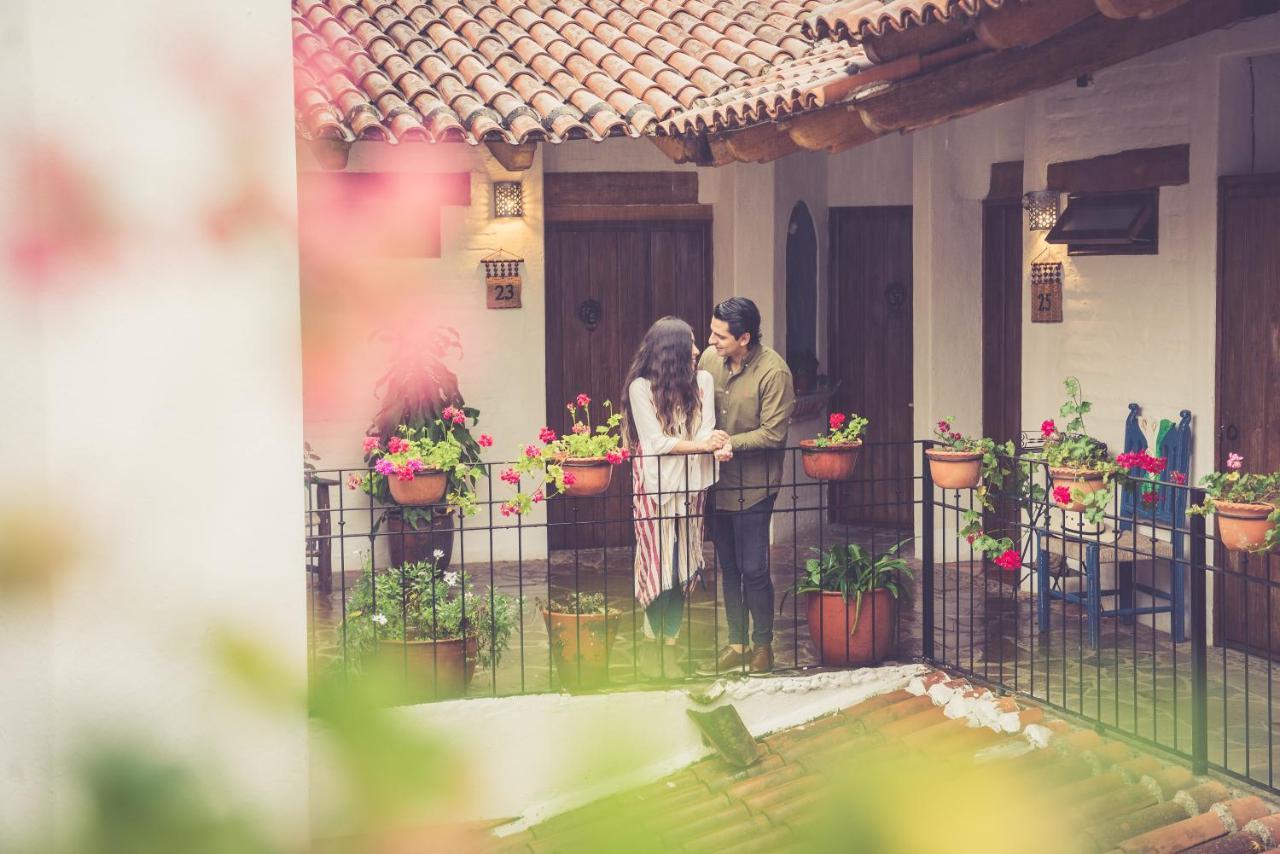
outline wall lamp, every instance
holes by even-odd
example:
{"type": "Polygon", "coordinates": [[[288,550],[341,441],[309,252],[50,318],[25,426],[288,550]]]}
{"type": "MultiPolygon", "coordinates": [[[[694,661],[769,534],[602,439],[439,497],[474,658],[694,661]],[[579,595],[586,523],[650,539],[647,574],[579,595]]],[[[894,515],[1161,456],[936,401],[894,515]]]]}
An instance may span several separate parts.
{"type": "Polygon", "coordinates": [[[1052,229],[1057,221],[1059,210],[1059,195],[1057,191],[1046,190],[1029,192],[1023,196],[1023,206],[1028,214],[1028,228],[1032,231],[1042,231],[1052,229]]]}
{"type": "Polygon", "coordinates": [[[523,217],[523,198],[521,182],[500,181],[493,184],[494,204],[495,217],[504,218],[523,217]]]}

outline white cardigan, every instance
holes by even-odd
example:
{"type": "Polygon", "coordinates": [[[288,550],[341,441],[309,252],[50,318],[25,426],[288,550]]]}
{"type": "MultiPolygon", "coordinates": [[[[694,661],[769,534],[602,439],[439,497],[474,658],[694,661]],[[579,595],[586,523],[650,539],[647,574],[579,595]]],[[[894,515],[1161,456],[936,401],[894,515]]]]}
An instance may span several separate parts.
{"type": "Polygon", "coordinates": [[[639,442],[637,453],[642,455],[643,490],[657,501],[664,512],[682,515],[685,511],[685,492],[696,493],[708,489],[717,479],[718,467],[711,454],[688,455],[670,453],[679,440],[703,441],[708,439],[715,428],[715,398],[713,378],[707,371],[698,371],[696,375],[702,408],[690,436],[672,436],[663,432],[658,418],[649,380],[641,377],[634,380],[628,390],[633,426],[639,442]]]}

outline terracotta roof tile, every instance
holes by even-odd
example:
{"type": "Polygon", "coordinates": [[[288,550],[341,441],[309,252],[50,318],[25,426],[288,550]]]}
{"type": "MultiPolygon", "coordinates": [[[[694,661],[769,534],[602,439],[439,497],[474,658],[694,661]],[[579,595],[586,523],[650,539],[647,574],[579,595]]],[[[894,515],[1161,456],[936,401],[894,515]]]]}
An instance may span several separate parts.
{"type": "Polygon", "coordinates": [[[805,18],[802,32],[813,38],[834,38],[847,40],[868,35],[879,35],[892,30],[901,31],[935,21],[945,21],[957,16],[975,16],[984,8],[998,8],[1008,2],[1025,2],[1025,0],[888,0],[846,0],[824,5],[805,18]]]}
{"type": "Polygon", "coordinates": [[[412,140],[522,143],[651,134],[660,120],[699,107],[699,101],[765,77],[814,52],[814,41],[800,34],[800,18],[817,3],[776,0],[464,0],[292,0],[297,127],[304,138],[412,140]]]}

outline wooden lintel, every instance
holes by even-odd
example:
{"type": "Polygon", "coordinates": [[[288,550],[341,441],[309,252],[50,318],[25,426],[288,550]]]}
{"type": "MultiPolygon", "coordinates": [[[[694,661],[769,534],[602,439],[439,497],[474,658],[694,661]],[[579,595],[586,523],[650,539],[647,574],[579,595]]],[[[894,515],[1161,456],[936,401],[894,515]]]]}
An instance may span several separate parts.
{"type": "Polygon", "coordinates": [[[988,46],[999,50],[1036,45],[1063,30],[1099,13],[1094,0],[1055,0],[1050,3],[1008,4],[1000,8],[985,12],[977,20],[976,31],[979,39],[988,46]]]}
{"type": "Polygon", "coordinates": [[[923,26],[910,27],[900,31],[889,27],[881,35],[869,35],[863,39],[863,46],[869,59],[878,64],[886,63],[902,57],[932,52],[948,45],[962,41],[970,36],[971,19],[966,16],[957,15],[944,22],[933,22],[923,26]]]}
{"type": "Polygon", "coordinates": [[[491,141],[486,143],[486,147],[507,171],[527,171],[532,166],[536,152],[536,142],[528,142],[514,145],[508,143],[491,141]]]}
{"type": "Polygon", "coordinates": [[[609,204],[624,205],[685,205],[698,203],[698,174],[693,171],[640,172],[547,172],[544,177],[544,205],[548,207],[581,206],[609,204]]]}
{"type": "Polygon", "coordinates": [[[1096,15],[1040,45],[979,55],[919,77],[903,80],[859,102],[859,109],[869,128],[884,131],[928,126],[999,104],[1241,20],[1280,9],[1280,0],[1192,0],[1149,22],[1133,18],[1119,21],[1096,15]]]}
{"type": "Polygon", "coordinates": [[[678,205],[646,205],[601,204],[587,205],[548,206],[544,208],[545,220],[551,222],[681,220],[711,220],[713,209],[711,205],[694,204],[678,205]]]}
{"type": "Polygon", "coordinates": [[[723,139],[734,159],[741,162],[765,163],[798,151],[798,146],[784,130],[773,122],[725,134],[723,139]]]}
{"type": "Polygon", "coordinates": [[[997,201],[1020,200],[1023,194],[1023,182],[1024,162],[1020,160],[991,163],[989,191],[986,200],[997,201]]]}
{"type": "Polygon", "coordinates": [[[878,135],[864,123],[859,113],[844,104],[792,118],[788,124],[788,135],[800,147],[809,150],[833,150],[847,148],[873,139],[878,135]]]}
{"type": "Polygon", "coordinates": [[[1161,147],[1129,150],[1113,154],[1082,160],[1050,163],[1047,170],[1047,189],[1067,193],[1122,191],[1132,191],[1187,184],[1189,180],[1189,145],[1181,144],[1161,147]]]}
{"type": "Polygon", "coordinates": [[[1121,19],[1134,17],[1143,18],[1149,18],[1162,14],[1184,4],[1188,0],[1095,0],[1096,7],[1105,16],[1115,19],[1121,19]]]}

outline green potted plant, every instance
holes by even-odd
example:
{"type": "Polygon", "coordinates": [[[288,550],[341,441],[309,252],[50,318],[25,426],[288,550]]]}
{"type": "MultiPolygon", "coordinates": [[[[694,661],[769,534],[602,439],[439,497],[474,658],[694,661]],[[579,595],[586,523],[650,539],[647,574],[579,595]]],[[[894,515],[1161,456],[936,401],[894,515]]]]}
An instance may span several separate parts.
{"type": "Polygon", "coordinates": [[[893,651],[898,604],[910,595],[908,583],[913,577],[909,564],[898,554],[908,539],[877,555],[855,543],[833,546],[823,551],[813,548],[815,556],[806,560],[804,573],[789,592],[806,595],[807,619],[811,638],[818,649],[821,664],[831,666],[861,665],[879,663],[893,651]]]}
{"type": "Polygon", "coordinates": [[[553,660],[562,684],[571,687],[593,687],[606,681],[609,656],[621,624],[622,611],[608,606],[602,593],[571,593],[545,602],[538,602],[547,626],[553,660]]]}
{"type": "Polygon", "coordinates": [[[843,481],[851,479],[862,443],[862,435],[869,421],[855,414],[832,413],[829,417],[829,430],[815,438],[800,440],[802,463],[806,475],[817,480],[843,481]]]}
{"type": "Polygon", "coordinates": [[[610,486],[613,468],[631,458],[629,451],[621,446],[620,426],[622,415],[612,410],[611,401],[604,401],[605,417],[602,423],[593,424],[589,407],[592,399],[586,394],[578,394],[574,401],[565,405],[572,423],[571,432],[558,436],[550,427],[544,426],[539,433],[539,444],[531,443],[524,446],[514,467],[503,472],[500,479],[519,487],[522,475],[530,475],[534,482],[532,491],[518,493],[516,498],[502,505],[501,512],[505,515],[525,513],[535,504],[559,494],[575,497],[589,497],[603,494],[610,486]]]}
{"type": "MultiPolygon", "coordinates": [[[[440,504],[444,501],[468,515],[475,513],[474,483],[483,475],[483,469],[464,460],[465,446],[452,432],[444,428],[444,419],[438,419],[436,432],[443,437],[434,441],[425,428],[417,429],[402,424],[384,449],[376,436],[366,436],[363,447],[374,469],[363,477],[361,488],[372,495],[380,492],[384,484],[395,502],[403,507],[421,507],[440,504]],[[456,488],[445,496],[449,484],[456,484],[456,488]]],[[[447,407],[444,412],[445,417],[463,417],[459,410],[447,407]]],[[[486,444],[491,440],[482,436],[486,444]]]]}
{"type": "Polygon", "coordinates": [[[1205,490],[1206,498],[1201,504],[1191,506],[1187,512],[1202,515],[1212,513],[1216,517],[1220,542],[1230,551],[1266,552],[1272,549],[1280,538],[1277,527],[1280,522],[1280,473],[1262,474],[1242,473],[1243,457],[1233,452],[1228,457],[1225,472],[1213,472],[1201,478],[1201,487],[1205,490]]]}
{"type": "Polygon", "coordinates": [[[463,696],[477,666],[495,668],[509,643],[518,617],[519,601],[490,589],[482,594],[475,593],[470,573],[439,570],[440,553],[427,560],[407,563],[378,574],[372,571],[371,560],[351,595],[340,631],[354,671],[359,672],[375,660],[388,670],[399,666],[404,678],[404,701],[415,702],[463,696]]]}
{"type": "Polygon", "coordinates": [[[953,429],[951,417],[938,421],[934,429],[935,445],[926,451],[933,483],[944,489],[980,489],[985,483],[999,488],[1003,472],[1000,456],[1012,457],[1014,453],[1013,442],[998,445],[993,439],[969,437],[953,429]]]}
{"type": "MultiPolygon", "coordinates": [[[[479,410],[465,405],[456,376],[446,363],[449,358],[461,358],[463,351],[458,330],[443,325],[410,337],[382,331],[372,336],[392,348],[389,368],[375,383],[375,397],[383,402],[366,433],[375,439],[378,447],[386,448],[392,438],[402,436],[401,427],[420,431],[424,437],[438,443],[450,434],[461,447],[460,461],[474,467],[480,463],[481,447],[493,444],[489,436],[474,437],[469,430],[478,422],[479,410]]],[[[363,483],[357,478],[353,488],[366,486],[375,501],[386,509],[376,518],[373,531],[387,530],[391,566],[421,560],[437,551],[444,552],[441,567],[446,569],[452,557],[455,509],[444,505],[426,507],[403,505],[395,500],[385,477],[363,483]]],[[[475,478],[460,470],[450,475],[446,491],[461,495],[473,493],[475,478]]],[[[376,462],[373,447],[366,437],[365,462],[371,469],[376,462]]]]}

